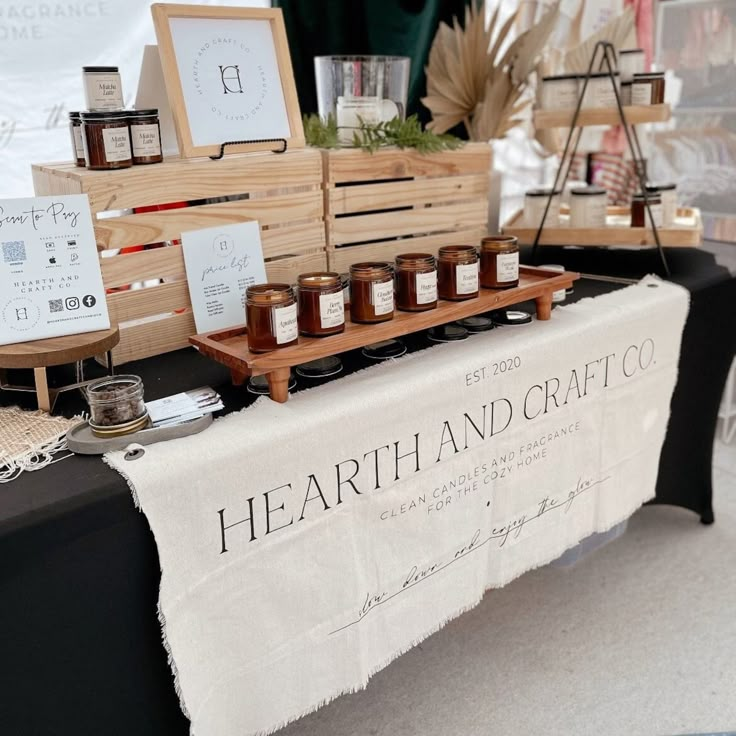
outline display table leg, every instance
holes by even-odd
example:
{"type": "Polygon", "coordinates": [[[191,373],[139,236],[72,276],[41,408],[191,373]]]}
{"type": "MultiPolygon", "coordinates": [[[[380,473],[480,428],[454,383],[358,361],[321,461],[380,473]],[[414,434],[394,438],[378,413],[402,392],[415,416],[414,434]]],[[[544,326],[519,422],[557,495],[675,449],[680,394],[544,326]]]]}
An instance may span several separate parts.
{"type": "Polygon", "coordinates": [[[43,366],[38,368],[34,368],[34,375],[38,407],[40,409],[50,413],[51,409],[51,400],[48,386],[46,370],[43,366]]]}
{"type": "Polygon", "coordinates": [[[231,367],[230,372],[232,384],[235,386],[242,386],[248,377],[247,373],[231,367]]]}
{"type": "Polygon", "coordinates": [[[266,375],[269,385],[271,399],[279,403],[285,403],[288,399],[288,388],[290,376],[290,367],[276,369],[266,375]]]}
{"type": "Polygon", "coordinates": [[[547,293],[535,299],[536,305],[536,315],[538,320],[543,321],[551,319],[552,301],[552,293],[547,293]]]}

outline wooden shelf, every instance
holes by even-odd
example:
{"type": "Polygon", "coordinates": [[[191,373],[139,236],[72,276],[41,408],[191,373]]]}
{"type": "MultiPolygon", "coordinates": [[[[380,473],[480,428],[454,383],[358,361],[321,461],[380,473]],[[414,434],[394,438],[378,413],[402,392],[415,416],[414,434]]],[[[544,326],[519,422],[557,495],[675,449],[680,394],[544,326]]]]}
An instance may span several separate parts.
{"type": "MultiPolygon", "coordinates": [[[[667,122],[671,116],[671,107],[667,104],[659,105],[633,106],[623,107],[628,124],[637,124],[661,122],[667,122]]],[[[536,129],[565,128],[571,125],[574,114],[574,109],[562,110],[546,110],[540,109],[533,112],[533,121],[536,129]]],[[[581,127],[601,125],[620,125],[620,119],[618,108],[606,108],[602,109],[581,109],[576,126],[581,127]]]]}
{"type": "MultiPolygon", "coordinates": [[[[562,213],[558,227],[553,223],[545,224],[540,241],[540,245],[568,245],[598,247],[610,246],[634,249],[656,248],[656,243],[651,228],[630,227],[630,209],[626,207],[608,207],[607,226],[603,228],[572,228],[568,226],[569,215],[562,213]]],[[[697,247],[702,245],[703,229],[700,211],[696,208],[679,208],[675,226],[658,229],[662,247],[697,247]]],[[[538,229],[523,225],[523,210],[518,210],[503,227],[504,234],[516,236],[521,245],[532,245],[538,229]]]]}
{"type": "Polygon", "coordinates": [[[581,274],[521,266],[519,287],[499,290],[481,289],[478,298],[461,301],[439,301],[437,308],[423,312],[403,312],[396,310],[393,320],[370,325],[351,323],[347,310],[345,331],[337,335],[321,338],[300,337],[297,345],[265,353],[251,353],[248,348],[247,331],[244,325],[213,333],[196,335],[190,338],[190,342],[203,354],[229,367],[234,385],[241,385],[248,376],[267,375],[271,398],[282,403],[288,399],[288,384],[291,368],[299,364],[353,350],[381,341],[395,338],[426,329],[530,300],[536,300],[537,320],[550,320],[553,291],[571,287],[581,274]]]}

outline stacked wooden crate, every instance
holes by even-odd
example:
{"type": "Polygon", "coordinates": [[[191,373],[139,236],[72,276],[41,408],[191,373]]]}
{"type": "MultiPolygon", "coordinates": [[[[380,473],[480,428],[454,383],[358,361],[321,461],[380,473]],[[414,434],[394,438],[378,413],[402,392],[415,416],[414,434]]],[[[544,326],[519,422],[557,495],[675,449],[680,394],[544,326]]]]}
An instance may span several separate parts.
{"type": "Polygon", "coordinates": [[[351,263],[369,260],[391,260],[400,252],[436,252],[440,246],[447,244],[477,243],[487,232],[489,186],[491,166],[491,148],[488,144],[470,143],[457,150],[426,154],[407,149],[382,149],[371,154],[357,149],[324,150],[325,219],[330,270],[341,272],[347,271],[351,263]]]}
{"type": "Polygon", "coordinates": [[[36,195],[85,193],[89,196],[111,319],[120,325],[121,342],[113,352],[115,365],[185,347],[195,330],[181,246],[169,246],[119,254],[119,249],[179,240],[182,232],[254,220],[259,222],[268,279],[293,283],[300,272],[326,269],[321,153],[315,149],[301,149],[282,154],[260,153],[229,155],[217,162],[205,158],[178,160],[114,171],[92,171],[69,165],[34,165],[33,173],[36,195]],[[141,212],[135,211],[174,203],[188,203],[187,207],[141,212]],[[145,288],[129,289],[130,285],[145,282],[156,284],[145,288]]]}

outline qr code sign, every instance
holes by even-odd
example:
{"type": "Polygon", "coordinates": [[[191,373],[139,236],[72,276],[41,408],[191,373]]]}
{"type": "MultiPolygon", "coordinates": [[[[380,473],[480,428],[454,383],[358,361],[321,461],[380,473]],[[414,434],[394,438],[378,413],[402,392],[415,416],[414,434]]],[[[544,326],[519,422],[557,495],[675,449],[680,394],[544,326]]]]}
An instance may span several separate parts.
{"type": "Polygon", "coordinates": [[[8,263],[20,262],[26,260],[26,250],[24,241],[8,241],[2,243],[3,262],[8,263]]]}
{"type": "Polygon", "coordinates": [[[64,311],[63,300],[61,299],[53,299],[48,301],[50,313],[55,313],[64,311]]]}

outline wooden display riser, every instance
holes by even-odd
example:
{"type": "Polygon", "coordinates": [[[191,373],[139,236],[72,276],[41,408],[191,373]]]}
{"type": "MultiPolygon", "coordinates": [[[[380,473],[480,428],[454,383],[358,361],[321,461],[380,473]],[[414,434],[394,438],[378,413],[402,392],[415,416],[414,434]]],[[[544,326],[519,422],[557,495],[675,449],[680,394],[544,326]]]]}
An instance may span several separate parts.
{"type": "Polygon", "coordinates": [[[321,338],[300,337],[297,345],[265,353],[253,353],[248,348],[247,330],[244,325],[221,331],[193,336],[189,340],[203,354],[229,367],[234,385],[242,385],[249,376],[266,375],[272,400],[282,403],[287,401],[289,379],[292,368],[303,363],[361,348],[380,341],[401,337],[419,331],[498,309],[504,309],[529,300],[535,300],[538,320],[550,320],[553,292],[570,287],[581,274],[521,266],[518,287],[498,290],[482,289],[477,298],[461,301],[439,301],[437,308],[423,312],[402,312],[397,310],[393,319],[382,323],[366,325],[351,322],[347,309],[345,331],[337,335],[321,338]]]}
{"type": "MultiPolygon", "coordinates": [[[[568,245],[598,247],[611,246],[635,249],[656,248],[656,242],[651,228],[630,227],[630,209],[626,207],[608,207],[607,226],[603,228],[572,228],[568,226],[569,216],[563,211],[558,225],[546,222],[538,245],[563,246],[568,245]]],[[[663,247],[671,247],[689,248],[702,246],[703,230],[700,212],[697,208],[679,208],[675,226],[657,229],[663,247]]],[[[524,210],[518,210],[503,227],[503,233],[516,237],[520,245],[533,245],[537,232],[537,228],[524,225],[524,210]]]]}
{"type": "Polygon", "coordinates": [[[478,244],[487,233],[488,205],[492,151],[487,143],[469,143],[456,150],[425,154],[409,149],[388,148],[369,153],[359,149],[323,150],[326,239],[330,271],[346,272],[351,264],[362,261],[392,261],[401,252],[425,252],[436,254],[439,247],[451,244],[478,244]]]}
{"type": "Polygon", "coordinates": [[[207,158],[167,159],[163,163],[110,171],[92,171],[69,164],[33,165],[34,192],[38,195],[86,193],[89,197],[110,316],[120,327],[121,342],[112,353],[116,365],[185,347],[195,330],[181,246],[149,247],[180,240],[182,232],[258,220],[268,280],[293,284],[300,273],[326,269],[321,151],[303,148],[281,154],[267,153],[228,154],[216,162],[207,158]],[[131,290],[130,285],[148,281],[157,285],[131,290]],[[137,252],[121,254],[118,250],[138,245],[137,252]]]}

